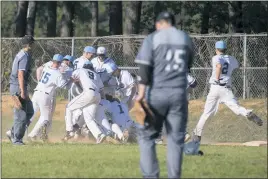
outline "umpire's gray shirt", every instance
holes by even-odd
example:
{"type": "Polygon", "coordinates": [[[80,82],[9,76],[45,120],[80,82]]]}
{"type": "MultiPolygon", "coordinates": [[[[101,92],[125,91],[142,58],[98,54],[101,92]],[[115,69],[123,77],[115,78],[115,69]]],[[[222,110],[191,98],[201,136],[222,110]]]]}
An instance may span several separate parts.
{"type": "Polygon", "coordinates": [[[26,52],[22,50],[16,55],[16,56],[13,62],[12,69],[10,77],[10,79],[9,83],[15,85],[19,85],[18,78],[18,70],[20,70],[24,71],[24,75],[25,85],[27,86],[29,79],[30,74],[31,72],[30,65],[31,59],[30,55],[26,52]]]}
{"type": "Polygon", "coordinates": [[[149,65],[153,67],[153,73],[151,78],[152,83],[150,86],[153,88],[160,88],[187,87],[187,79],[186,75],[188,71],[188,63],[192,60],[193,52],[192,41],[188,34],[173,27],[156,31],[151,34],[144,40],[139,52],[135,61],[136,63],[145,65],[149,65]]]}

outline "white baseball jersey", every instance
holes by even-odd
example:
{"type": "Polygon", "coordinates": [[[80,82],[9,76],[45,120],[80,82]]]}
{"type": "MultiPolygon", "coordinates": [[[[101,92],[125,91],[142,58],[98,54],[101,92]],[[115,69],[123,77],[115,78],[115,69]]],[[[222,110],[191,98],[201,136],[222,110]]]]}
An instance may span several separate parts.
{"type": "Polygon", "coordinates": [[[126,102],[128,101],[132,91],[131,89],[135,84],[135,82],[131,74],[126,70],[121,70],[120,74],[118,78],[116,78],[117,84],[117,90],[120,90],[121,91],[123,95],[122,100],[122,102],[126,102]]]}
{"type": "Polygon", "coordinates": [[[69,82],[63,76],[58,69],[55,69],[48,66],[43,69],[41,78],[38,83],[35,89],[36,90],[51,94],[55,94],[54,93],[56,89],[57,88],[62,88],[69,82]]]}
{"type": "Polygon", "coordinates": [[[115,63],[111,58],[106,58],[103,62],[99,60],[99,57],[94,57],[96,58],[93,58],[91,62],[92,62],[94,70],[100,75],[103,82],[107,82],[111,77],[111,74],[107,73],[108,70],[106,69],[110,69],[110,64],[112,63],[116,64],[115,63]]]}
{"type": "Polygon", "coordinates": [[[83,56],[82,56],[78,58],[73,61],[74,70],[78,69],[83,68],[85,62],[89,60],[83,56]]]}
{"type": "Polygon", "coordinates": [[[75,79],[79,79],[80,80],[80,84],[84,91],[85,90],[89,90],[91,88],[97,91],[100,91],[104,86],[101,80],[99,75],[93,71],[88,69],[82,68],[76,70],[72,73],[72,77],[75,79]]]}
{"type": "Polygon", "coordinates": [[[228,55],[215,55],[212,59],[212,73],[211,77],[209,81],[210,84],[212,84],[215,82],[216,78],[216,66],[217,64],[221,64],[222,66],[220,77],[221,80],[219,81],[222,83],[228,83],[226,84],[230,86],[231,84],[231,77],[233,70],[239,67],[238,61],[233,57],[228,55]]]}

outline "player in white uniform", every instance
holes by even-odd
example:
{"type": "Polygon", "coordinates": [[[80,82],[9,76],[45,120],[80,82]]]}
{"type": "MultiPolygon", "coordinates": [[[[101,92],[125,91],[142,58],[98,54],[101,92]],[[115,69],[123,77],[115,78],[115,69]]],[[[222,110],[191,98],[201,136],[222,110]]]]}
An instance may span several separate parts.
{"type": "Polygon", "coordinates": [[[108,67],[107,72],[113,74],[111,75],[115,77],[117,84],[116,91],[116,95],[120,100],[123,105],[123,108],[126,108],[127,112],[128,111],[132,110],[128,107],[131,107],[133,98],[137,92],[135,84],[135,81],[132,76],[127,70],[120,70],[116,64],[110,64],[109,69],[108,67]]]}
{"type": "Polygon", "coordinates": [[[31,132],[28,136],[30,139],[34,139],[34,141],[36,137],[41,134],[41,139],[43,140],[47,140],[47,137],[48,129],[50,129],[52,124],[53,106],[53,99],[55,95],[55,92],[57,88],[62,88],[66,86],[68,82],[68,79],[64,78],[64,76],[60,73],[59,68],[60,65],[63,58],[63,56],[59,54],[55,54],[53,58],[51,66],[45,66],[42,71],[42,75],[36,87],[34,92],[33,97],[35,100],[35,104],[40,110],[40,118],[31,132]]]}
{"type": "Polygon", "coordinates": [[[105,138],[106,137],[100,130],[95,120],[94,121],[97,108],[101,99],[100,94],[102,92],[102,88],[104,87],[99,75],[93,71],[92,63],[90,61],[86,61],[88,62],[85,62],[83,68],[80,68],[74,71],[72,75],[72,78],[76,80],[79,84],[83,90],[83,92],[68,103],[66,110],[66,135],[63,140],[67,140],[73,137],[74,136],[73,127],[74,124],[72,119],[73,113],[76,109],[81,109],[83,112],[84,119],[87,126],[97,141],[97,143],[101,143],[105,138]]]}
{"type": "Polygon", "coordinates": [[[212,69],[213,67],[212,75],[209,81],[211,85],[209,93],[206,100],[204,111],[200,118],[196,127],[194,131],[193,141],[201,141],[201,135],[206,121],[212,114],[216,114],[218,107],[220,102],[223,103],[233,111],[237,115],[241,115],[248,118],[248,120],[252,121],[260,126],[263,124],[262,120],[252,112],[252,110],[245,109],[245,108],[240,106],[232,92],[231,87],[231,76],[234,69],[239,68],[238,62],[233,56],[225,55],[226,45],[225,41],[218,41],[215,45],[216,51],[216,55],[212,59],[212,69]]]}
{"type": "Polygon", "coordinates": [[[93,56],[96,52],[96,49],[95,48],[90,46],[86,46],[84,49],[83,54],[82,56],[78,58],[73,61],[73,68],[74,70],[78,69],[83,68],[85,62],[89,61],[93,56]]]}

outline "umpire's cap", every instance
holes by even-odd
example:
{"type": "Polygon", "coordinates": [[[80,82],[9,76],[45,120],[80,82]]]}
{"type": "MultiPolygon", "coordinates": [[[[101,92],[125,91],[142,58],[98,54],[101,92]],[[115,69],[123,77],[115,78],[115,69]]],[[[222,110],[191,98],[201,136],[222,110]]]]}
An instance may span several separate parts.
{"type": "Polygon", "coordinates": [[[53,61],[61,62],[63,60],[63,56],[60,54],[55,54],[53,57],[53,61]]]}
{"type": "Polygon", "coordinates": [[[161,20],[165,20],[168,21],[173,27],[175,24],[175,19],[174,15],[168,12],[161,12],[156,18],[155,22],[157,22],[161,20]]]}
{"type": "Polygon", "coordinates": [[[24,35],[26,36],[22,37],[21,42],[23,45],[30,44],[34,43],[35,40],[34,40],[33,36],[29,35],[24,35]]]}
{"type": "Polygon", "coordinates": [[[218,49],[226,49],[227,47],[226,43],[223,41],[217,41],[215,44],[215,48],[218,49]]]}

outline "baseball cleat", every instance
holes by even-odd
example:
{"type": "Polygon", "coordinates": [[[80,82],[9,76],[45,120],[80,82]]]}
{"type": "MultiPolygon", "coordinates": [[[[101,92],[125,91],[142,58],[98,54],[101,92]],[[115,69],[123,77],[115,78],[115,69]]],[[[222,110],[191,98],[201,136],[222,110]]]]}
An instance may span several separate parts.
{"type": "Polygon", "coordinates": [[[72,131],[66,131],[66,133],[63,139],[61,140],[66,141],[67,141],[72,138],[74,137],[74,132],[72,131]]]}
{"type": "Polygon", "coordinates": [[[186,132],[184,142],[186,142],[190,140],[191,136],[188,132],[186,132]]]}
{"type": "Polygon", "coordinates": [[[256,113],[250,112],[247,117],[247,119],[255,123],[259,126],[262,126],[263,125],[263,121],[255,114],[256,113]]]}
{"type": "Polygon", "coordinates": [[[163,140],[160,138],[161,139],[156,139],[155,142],[155,144],[162,145],[163,144],[163,140]]]}
{"type": "Polygon", "coordinates": [[[126,128],[123,132],[123,141],[124,143],[128,142],[129,136],[129,132],[126,128]]]}
{"type": "Polygon", "coordinates": [[[102,143],[106,138],[107,137],[103,134],[100,134],[97,139],[96,142],[98,144],[102,143]]]}
{"type": "Polygon", "coordinates": [[[81,128],[77,129],[74,133],[74,139],[77,139],[85,137],[82,135],[82,133],[81,128]]]}
{"type": "Polygon", "coordinates": [[[40,138],[43,142],[47,142],[48,140],[47,129],[47,125],[44,125],[41,130],[41,134],[40,138]]]}

